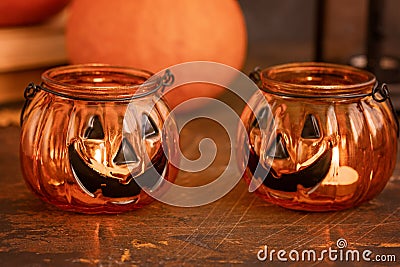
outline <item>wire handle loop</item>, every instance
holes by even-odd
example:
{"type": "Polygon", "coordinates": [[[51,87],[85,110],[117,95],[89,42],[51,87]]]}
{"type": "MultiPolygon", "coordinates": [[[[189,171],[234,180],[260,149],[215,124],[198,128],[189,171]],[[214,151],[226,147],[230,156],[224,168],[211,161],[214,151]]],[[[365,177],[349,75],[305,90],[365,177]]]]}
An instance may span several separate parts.
{"type": "Polygon", "coordinates": [[[42,85],[36,85],[36,84],[32,82],[28,84],[24,91],[24,95],[25,101],[23,107],[21,111],[20,118],[20,126],[22,126],[25,112],[30,103],[34,97],[39,91],[43,89],[42,85]]]}

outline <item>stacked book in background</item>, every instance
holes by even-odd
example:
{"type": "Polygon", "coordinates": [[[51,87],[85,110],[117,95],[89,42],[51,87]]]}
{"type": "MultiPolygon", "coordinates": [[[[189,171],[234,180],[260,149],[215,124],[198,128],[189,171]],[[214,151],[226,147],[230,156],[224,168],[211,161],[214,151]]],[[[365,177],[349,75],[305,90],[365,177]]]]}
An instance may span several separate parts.
{"type": "Polygon", "coordinates": [[[64,12],[46,23],[31,26],[9,27],[0,27],[0,110],[1,114],[0,125],[8,124],[2,121],[5,119],[4,112],[9,113],[9,107],[20,105],[23,101],[23,93],[25,88],[29,82],[40,83],[41,79],[40,76],[43,71],[49,67],[66,63],[67,59],[65,45],[65,23],[66,13],[64,12]]]}

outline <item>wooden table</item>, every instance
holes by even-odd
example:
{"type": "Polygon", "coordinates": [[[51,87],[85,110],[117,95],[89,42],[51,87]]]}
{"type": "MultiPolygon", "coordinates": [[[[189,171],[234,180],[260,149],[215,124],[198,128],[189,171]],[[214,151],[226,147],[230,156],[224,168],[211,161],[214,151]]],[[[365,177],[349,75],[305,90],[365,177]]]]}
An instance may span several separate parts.
{"type": "MultiPolygon", "coordinates": [[[[0,127],[0,266],[130,266],[157,265],[176,266],[184,264],[191,265],[250,265],[263,263],[257,260],[257,253],[266,246],[271,250],[299,251],[314,250],[318,253],[325,249],[335,249],[337,240],[343,237],[347,242],[347,249],[363,251],[370,250],[376,255],[395,255],[399,265],[400,259],[400,164],[382,193],[374,200],[357,208],[338,212],[314,213],[291,211],[267,203],[248,191],[247,187],[242,180],[231,192],[221,199],[208,205],[195,208],[179,208],[156,202],[142,209],[118,215],[85,215],[61,211],[40,201],[25,186],[20,169],[19,160],[19,126],[0,127]]],[[[188,157],[194,157],[198,154],[197,145],[188,146],[201,139],[208,122],[200,120],[194,122],[183,130],[183,147],[188,157]]],[[[190,176],[193,181],[209,177],[226,165],[226,153],[229,149],[228,145],[219,145],[219,151],[216,159],[209,169],[198,174],[190,176]]],[[[289,262],[295,265],[342,265],[346,262],[330,261],[326,256],[324,261],[289,262]]],[[[209,135],[216,137],[216,142],[223,144],[224,135],[218,133],[218,127],[209,127],[209,135]]],[[[187,174],[181,173],[179,178],[183,185],[188,178],[187,174]]],[[[395,266],[395,263],[380,264],[372,261],[368,266],[381,265],[395,266]]],[[[350,262],[351,265],[366,265],[362,258],[359,262],[350,262]]],[[[273,264],[279,262],[275,254],[273,264]]],[[[270,263],[269,259],[263,264],[270,263]]]]}

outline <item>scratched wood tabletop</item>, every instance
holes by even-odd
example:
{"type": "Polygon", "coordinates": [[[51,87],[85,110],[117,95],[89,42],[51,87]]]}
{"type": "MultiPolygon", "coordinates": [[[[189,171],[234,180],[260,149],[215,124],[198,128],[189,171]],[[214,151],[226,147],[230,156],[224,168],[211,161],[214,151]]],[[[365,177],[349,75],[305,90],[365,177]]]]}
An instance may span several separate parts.
{"type": "MultiPolygon", "coordinates": [[[[318,253],[324,250],[337,249],[337,242],[340,238],[348,243],[345,249],[362,251],[369,250],[375,255],[395,255],[398,263],[388,262],[384,263],[359,261],[346,262],[337,260],[333,261],[326,257],[321,260],[289,261],[293,266],[325,265],[342,265],[394,266],[400,262],[400,164],[396,169],[393,176],[382,193],[375,199],[359,207],[340,212],[312,213],[287,210],[267,203],[249,192],[244,182],[240,181],[234,189],[221,199],[205,206],[193,208],[182,208],[170,206],[156,201],[142,209],[117,215],[87,215],[61,211],[44,203],[33,195],[24,184],[19,163],[19,126],[0,127],[0,266],[148,266],[159,265],[163,266],[196,265],[240,265],[271,264],[269,257],[263,262],[258,259],[257,254],[262,257],[266,246],[269,250],[302,251],[314,250],[318,253]]],[[[221,127],[211,127],[208,120],[195,120],[182,130],[181,148],[188,158],[195,158],[199,156],[198,141],[205,137],[214,138],[219,150],[214,162],[208,169],[196,174],[180,173],[178,180],[181,184],[207,183],[213,173],[219,173],[227,164],[226,156],[230,150],[228,138],[221,127]]],[[[275,256],[272,263],[276,264],[281,262],[275,256]]]]}

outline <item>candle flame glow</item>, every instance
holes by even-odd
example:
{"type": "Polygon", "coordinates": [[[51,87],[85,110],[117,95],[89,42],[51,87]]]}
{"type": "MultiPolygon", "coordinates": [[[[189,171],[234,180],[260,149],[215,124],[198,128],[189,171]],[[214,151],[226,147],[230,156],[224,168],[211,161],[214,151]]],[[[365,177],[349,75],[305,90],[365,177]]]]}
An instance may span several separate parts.
{"type": "Polygon", "coordinates": [[[96,149],[94,152],[94,155],[93,156],[97,162],[102,162],[102,154],[100,149],[96,149]]]}
{"type": "Polygon", "coordinates": [[[336,146],[332,148],[332,156],[331,167],[328,173],[327,178],[321,183],[324,185],[348,185],[356,183],[359,177],[357,171],[352,168],[348,166],[340,166],[340,154],[339,147],[336,146]]]}

